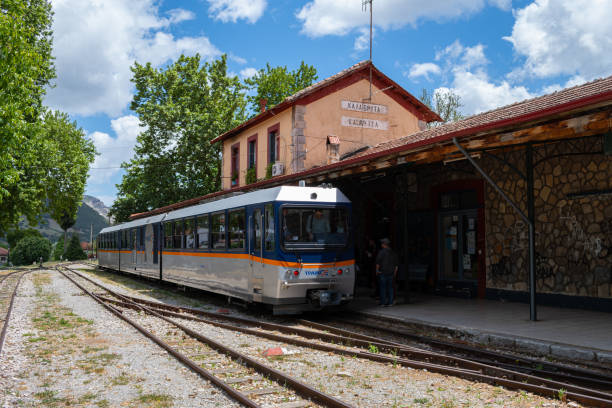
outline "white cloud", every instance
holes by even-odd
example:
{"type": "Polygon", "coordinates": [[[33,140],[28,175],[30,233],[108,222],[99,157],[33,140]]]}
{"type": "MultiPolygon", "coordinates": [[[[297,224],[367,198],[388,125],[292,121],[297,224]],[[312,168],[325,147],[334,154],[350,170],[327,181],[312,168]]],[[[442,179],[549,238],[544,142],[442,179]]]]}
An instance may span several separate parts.
{"type": "MultiPolygon", "coordinates": [[[[441,21],[473,14],[481,10],[486,4],[485,0],[440,0],[436,1],[402,0],[389,0],[382,2],[373,1],[373,21],[375,25],[384,29],[395,29],[410,25],[415,25],[421,20],[430,20],[441,21]]],[[[361,1],[349,0],[311,0],[296,13],[296,17],[303,23],[302,32],[312,37],[318,37],[328,35],[345,35],[355,29],[369,25],[369,13],[362,10],[361,1]]],[[[503,8],[509,9],[510,0],[491,0],[487,3],[503,8]]]]}
{"type": "Polygon", "coordinates": [[[209,15],[213,18],[226,23],[230,21],[236,23],[239,19],[243,19],[253,24],[262,16],[267,4],[267,0],[208,0],[209,6],[209,15]]]}
{"type": "Polygon", "coordinates": [[[460,70],[455,72],[454,78],[452,82],[452,90],[459,95],[463,104],[462,112],[469,115],[493,109],[530,98],[534,96],[523,86],[513,86],[508,81],[493,82],[484,71],[471,72],[464,70],[460,70]]]}
{"type": "Polygon", "coordinates": [[[56,87],[49,90],[46,102],[51,106],[74,114],[89,115],[102,112],[115,117],[128,105],[132,96],[131,74],[130,67],[135,61],[162,64],[184,53],[192,54],[198,52],[205,57],[213,57],[220,53],[206,37],[186,37],[176,38],[166,31],[170,25],[193,18],[193,13],[180,9],[171,10],[168,17],[160,16],[157,8],[158,0],[53,0],[54,20],[54,53],[57,70],[56,87]]]}
{"type": "Polygon", "coordinates": [[[515,86],[507,81],[494,81],[489,78],[485,68],[489,61],[486,57],[483,45],[465,46],[457,40],[436,54],[435,59],[438,64],[430,63],[414,64],[406,75],[414,80],[421,76],[426,76],[430,73],[434,73],[448,79],[449,86],[436,88],[435,93],[441,93],[452,91],[460,97],[463,105],[460,110],[464,114],[469,115],[489,110],[532,97],[533,96],[524,86],[515,86]]]}
{"type": "Polygon", "coordinates": [[[258,70],[252,67],[248,67],[243,69],[240,71],[240,76],[242,79],[254,77],[258,72],[258,70]]]}
{"type": "Polygon", "coordinates": [[[408,78],[415,79],[422,76],[426,78],[425,79],[429,80],[429,74],[433,74],[438,75],[441,73],[441,69],[437,64],[433,63],[423,63],[419,64],[417,63],[412,66],[407,74],[408,78]]]}
{"type": "Polygon", "coordinates": [[[88,181],[88,186],[97,185],[104,185],[108,184],[111,178],[121,172],[120,166],[122,162],[128,162],[133,156],[138,134],[145,130],[140,125],[139,119],[135,116],[131,115],[127,115],[113,120],[111,120],[111,127],[116,136],[113,137],[107,133],[96,131],[89,135],[99,153],[91,167],[90,174],[88,181]]]}
{"type": "Polygon", "coordinates": [[[579,75],[589,80],[599,76],[606,76],[612,73],[612,23],[612,3],[608,0],[537,0],[522,9],[515,11],[516,20],[511,35],[504,38],[512,43],[516,52],[525,57],[525,65],[520,69],[513,74],[518,77],[532,76],[537,77],[550,77],[558,75],[579,75]]]}
{"type": "Polygon", "coordinates": [[[370,49],[369,48],[369,34],[370,32],[368,27],[363,27],[358,30],[359,34],[355,40],[354,43],[354,50],[358,51],[362,51],[370,49]]]}

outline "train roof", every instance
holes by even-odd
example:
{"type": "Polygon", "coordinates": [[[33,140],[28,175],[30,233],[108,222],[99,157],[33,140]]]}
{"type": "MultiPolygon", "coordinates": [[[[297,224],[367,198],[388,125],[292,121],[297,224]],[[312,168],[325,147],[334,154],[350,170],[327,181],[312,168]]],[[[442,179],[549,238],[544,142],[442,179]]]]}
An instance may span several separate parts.
{"type": "Polygon", "coordinates": [[[149,224],[224,210],[248,205],[278,201],[288,202],[329,203],[350,203],[350,201],[338,188],[309,187],[287,186],[281,186],[272,188],[259,190],[211,202],[200,204],[153,216],[136,220],[106,228],[100,231],[100,233],[106,233],[127,228],[131,228],[149,224]]]}

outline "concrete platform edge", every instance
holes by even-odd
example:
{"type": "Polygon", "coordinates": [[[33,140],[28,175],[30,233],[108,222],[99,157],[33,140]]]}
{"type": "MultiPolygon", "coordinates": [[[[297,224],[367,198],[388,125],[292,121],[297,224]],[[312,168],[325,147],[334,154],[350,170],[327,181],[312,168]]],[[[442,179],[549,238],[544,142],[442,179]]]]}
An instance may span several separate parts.
{"type": "Polygon", "coordinates": [[[575,345],[541,340],[486,331],[462,326],[442,325],[415,319],[403,319],[381,314],[352,310],[357,315],[369,318],[383,318],[392,322],[401,324],[408,327],[412,326],[419,330],[432,331],[439,335],[447,336],[476,344],[501,348],[538,356],[551,356],[563,360],[569,361],[578,359],[584,361],[596,361],[607,365],[612,364],[612,352],[604,350],[579,346],[575,345]]]}

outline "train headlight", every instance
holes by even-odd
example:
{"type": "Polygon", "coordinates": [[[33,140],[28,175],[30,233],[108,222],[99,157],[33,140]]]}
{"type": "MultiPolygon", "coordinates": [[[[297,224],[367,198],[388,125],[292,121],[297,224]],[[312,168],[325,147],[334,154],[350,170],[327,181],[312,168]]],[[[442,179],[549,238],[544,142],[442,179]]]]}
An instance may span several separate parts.
{"type": "Polygon", "coordinates": [[[342,275],[343,274],[343,270],[340,268],[339,270],[338,268],[337,275],[342,275]]]}

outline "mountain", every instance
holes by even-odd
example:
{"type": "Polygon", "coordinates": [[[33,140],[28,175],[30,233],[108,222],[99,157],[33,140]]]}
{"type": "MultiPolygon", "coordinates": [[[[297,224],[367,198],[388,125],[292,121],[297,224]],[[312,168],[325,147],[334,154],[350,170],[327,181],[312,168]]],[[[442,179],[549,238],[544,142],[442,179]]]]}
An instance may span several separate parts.
{"type": "MultiPolygon", "coordinates": [[[[93,237],[96,237],[100,230],[110,225],[106,218],[101,215],[98,210],[89,205],[84,199],[82,204],[78,210],[76,224],[68,230],[68,238],[75,232],[79,235],[80,241],[89,242],[91,230],[93,225],[93,237]]],[[[57,241],[59,237],[63,236],[63,231],[57,222],[50,218],[49,214],[42,214],[42,219],[37,226],[28,226],[27,220],[23,219],[20,223],[20,228],[33,228],[39,230],[43,236],[47,238],[53,243],[57,241]]],[[[88,201],[98,202],[105,206],[101,201],[94,197],[86,196],[93,200],[88,201]]]]}
{"type": "Polygon", "coordinates": [[[83,195],[83,202],[93,209],[104,218],[108,221],[108,215],[110,208],[105,205],[102,201],[95,197],[87,195],[83,195]]]}

